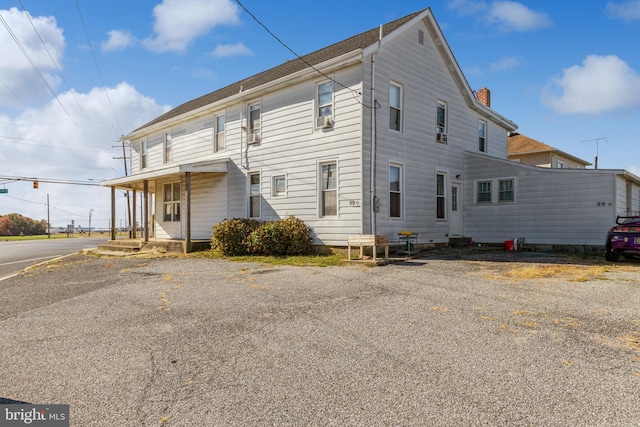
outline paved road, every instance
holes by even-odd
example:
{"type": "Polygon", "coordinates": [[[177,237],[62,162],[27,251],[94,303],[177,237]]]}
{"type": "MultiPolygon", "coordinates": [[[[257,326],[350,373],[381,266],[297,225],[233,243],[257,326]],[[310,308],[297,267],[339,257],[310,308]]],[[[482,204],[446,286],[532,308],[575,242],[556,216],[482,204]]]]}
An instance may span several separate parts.
{"type": "Polygon", "coordinates": [[[106,243],[107,238],[103,237],[93,238],[78,238],[16,241],[0,241],[0,280],[5,277],[18,272],[31,265],[51,259],[60,256],[77,252],[85,248],[94,248],[103,243],[106,243]]]}
{"type": "MultiPolygon", "coordinates": [[[[0,398],[40,404],[70,404],[72,426],[517,426],[637,426],[640,415],[640,265],[632,264],[596,269],[581,262],[572,273],[534,279],[512,275],[514,267],[549,268],[538,263],[521,264],[515,253],[507,263],[459,259],[418,260],[377,268],[358,266],[322,268],[269,267],[258,264],[192,258],[138,259],[100,258],[78,255],[0,282],[0,398]]],[[[539,258],[540,262],[564,261],[539,258]]]]}

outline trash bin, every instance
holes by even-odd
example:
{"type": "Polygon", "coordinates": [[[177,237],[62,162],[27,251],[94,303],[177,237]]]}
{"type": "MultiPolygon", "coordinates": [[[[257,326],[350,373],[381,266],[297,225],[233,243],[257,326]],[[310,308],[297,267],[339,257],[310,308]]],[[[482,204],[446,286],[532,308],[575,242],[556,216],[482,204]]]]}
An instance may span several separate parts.
{"type": "Polygon", "coordinates": [[[504,243],[505,250],[508,251],[514,251],[515,249],[514,240],[506,240],[504,243]]]}

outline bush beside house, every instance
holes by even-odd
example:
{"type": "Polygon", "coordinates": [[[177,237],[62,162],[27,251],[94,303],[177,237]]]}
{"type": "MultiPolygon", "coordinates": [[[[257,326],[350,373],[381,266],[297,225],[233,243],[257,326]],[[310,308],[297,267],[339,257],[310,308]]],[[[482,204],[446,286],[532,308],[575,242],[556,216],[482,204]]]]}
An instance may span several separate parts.
{"type": "Polygon", "coordinates": [[[273,222],[262,222],[250,219],[238,218],[224,220],[213,227],[212,240],[212,249],[220,251],[224,255],[228,256],[249,255],[269,255],[274,256],[303,255],[310,254],[312,250],[311,228],[299,219],[293,216],[273,222]]]}

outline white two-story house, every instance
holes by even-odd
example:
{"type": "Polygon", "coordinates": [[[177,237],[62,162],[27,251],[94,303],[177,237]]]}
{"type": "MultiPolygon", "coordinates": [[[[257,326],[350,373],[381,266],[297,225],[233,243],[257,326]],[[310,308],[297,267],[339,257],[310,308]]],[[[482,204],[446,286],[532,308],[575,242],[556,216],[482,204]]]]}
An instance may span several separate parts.
{"type": "Polygon", "coordinates": [[[463,179],[465,151],[506,159],[507,133],[517,126],[479,101],[465,79],[430,9],[425,9],[242,80],[177,107],[123,137],[132,146],[131,175],[102,182],[104,186],[142,193],[145,201],[146,239],[150,229],[156,238],[185,240],[210,239],[212,226],[226,218],[238,217],[274,220],[295,214],[312,228],[316,245],[345,246],[348,235],[363,234],[387,235],[392,242],[403,229],[419,234],[419,243],[439,243],[464,233],[463,179]]]}

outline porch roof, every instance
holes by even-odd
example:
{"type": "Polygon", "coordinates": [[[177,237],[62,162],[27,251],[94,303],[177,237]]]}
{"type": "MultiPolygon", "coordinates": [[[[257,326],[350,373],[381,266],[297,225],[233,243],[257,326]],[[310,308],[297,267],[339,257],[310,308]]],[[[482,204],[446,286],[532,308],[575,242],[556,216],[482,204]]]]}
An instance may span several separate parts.
{"type": "Polygon", "coordinates": [[[227,173],[228,169],[229,158],[210,160],[178,165],[173,165],[128,176],[101,181],[101,185],[107,187],[114,187],[128,189],[134,189],[140,187],[145,180],[153,180],[159,178],[166,178],[171,176],[178,175],[188,172],[197,173],[227,173]]]}

